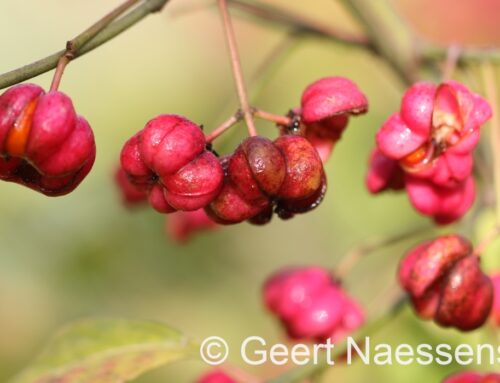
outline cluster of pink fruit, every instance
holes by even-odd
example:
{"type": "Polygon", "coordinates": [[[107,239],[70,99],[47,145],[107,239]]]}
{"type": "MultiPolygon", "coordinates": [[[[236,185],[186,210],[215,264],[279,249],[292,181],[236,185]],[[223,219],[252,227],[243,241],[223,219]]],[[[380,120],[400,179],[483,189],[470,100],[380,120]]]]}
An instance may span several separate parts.
{"type": "Polygon", "coordinates": [[[275,212],[283,220],[311,210],[320,205],[326,191],[326,179],[322,161],[326,161],[347,123],[349,116],[367,111],[367,99],[350,80],[339,77],[330,77],[319,80],[307,87],[302,96],[301,107],[294,110],[286,120],[288,124],[280,125],[280,137],[273,141],[261,136],[250,137],[243,141],[232,154],[218,158],[212,151],[200,127],[182,116],[164,115],[154,118],[139,132],[126,142],[121,154],[121,165],[115,178],[122,191],[124,201],[130,206],[147,200],[154,209],[162,213],[177,213],[173,224],[168,221],[169,232],[178,240],[186,239],[193,230],[210,228],[215,225],[208,223],[207,216],[216,224],[232,224],[244,221],[260,225],[270,221],[275,212]]]}
{"type": "MultiPolygon", "coordinates": [[[[246,221],[258,225],[268,223],[275,213],[284,220],[312,210],[322,202],[327,183],[323,166],[348,123],[349,116],[367,112],[368,101],[355,84],[345,78],[328,77],[309,85],[303,93],[300,108],[295,108],[277,122],[281,134],[275,141],[259,136],[248,137],[231,154],[220,157],[212,150],[200,126],[183,117],[169,114],[156,117],[125,143],[121,153],[121,165],[115,176],[125,203],[131,205],[147,202],[159,213],[176,213],[168,220],[168,230],[175,239],[184,240],[197,230],[246,221]]],[[[457,82],[450,81],[437,86],[427,83],[416,83],[404,94],[400,112],[394,114],[383,124],[376,137],[377,147],[372,153],[366,183],[373,194],[389,189],[406,189],[411,202],[419,212],[433,217],[438,224],[447,224],[460,218],[470,209],[475,197],[472,151],[478,143],[480,126],[491,117],[491,109],[486,101],[457,82]]],[[[0,179],[19,183],[51,196],[67,194],[76,188],[89,172],[95,160],[95,144],[92,131],[86,120],[77,115],[69,98],[55,89],[47,93],[35,85],[25,84],[12,87],[0,96],[0,179]]],[[[495,325],[500,325],[500,289],[500,274],[490,278],[482,272],[478,256],[466,239],[456,235],[448,235],[420,244],[409,252],[401,262],[399,273],[400,284],[408,293],[417,314],[424,319],[433,319],[439,325],[467,331],[481,327],[490,317],[495,325]]],[[[324,269],[316,267],[285,269],[272,276],[264,286],[264,303],[283,323],[291,339],[306,339],[319,342],[340,340],[364,324],[364,314],[359,305],[343,291],[340,284],[324,269]]],[[[449,378],[447,382],[495,381],[495,375],[483,377],[473,373],[464,378],[449,378]]],[[[233,382],[216,374],[217,380],[204,378],[203,382],[233,382]]]]}
{"type": "MultiPolygon", "coordinates": [[[[424,319],[434,319],[437,324],[446,327],[451,326],[463,331],[468,331],[478,328],[490,319],[492,326],[500,326],[500,273],[489,277],[481,271],[478,257],[474,252],[469,240],[457,235],[447,235],[422,243],[411,249],[402,259],[399,270],[400,285],[407,291],[417,315],[424,319]]],[[[339,282],[334,279],[328,270],[318,267],[285,268],[267,279],[263,289],[263,300],[266,307],[275,314],[284,326],[290,339],[295,340],[305,340],[322,343],[329,339],[335,344],[362,326],[364,321],[363,311],[359,304],[343,291],[339,282]]],[[[496,374],[483,375],[471,372],[458,374],[444,380],[445,383],[500,382],[500,375],[496,374]]],[[[215,370],[200,377],[199,383],[229,383],[237,381],[221,370],[215,370]]]]}
{"type": "Polygon", "coordinates": [[[302,268],[292,268],[283,270],[269,278],[264,287],[263,296],[266,307],[279,318],[285,327],[290,338],[295,339],[306,339],[322,343],[329,339],[335,343],[360,327],[364,321],[364,314],[359,305],[342,290],[339,282],[335,281],[327,270],[317,267],[306,267],[302,268]]]}
{"type": "MultiPolygon", "coordinates": [[[[125,186],[128,202],[140,200],[145,192],[151,205],[160,212],[189,211],[205,208],[214,221],[225,224],[246,221],[259,224],[268,222],[274,212],[284,219],[308,211],[320,204],[326,189],[326,179],[320,160],[326,161],[348,122],[349,116],[367,112],[367,99],[350,80],[339,77],[329,77],[317,81],[307,87],[301,98],[301,107],[290,111],[286,124],[279,123],[281,136],[273,142],[263,137],[249,137],[232,154],[218,159],[207,147],[206,139],[199,126],[180,116],[164,115],[151,120],[144,128],[127,142],[122,152],[121,165],[131,185],[125,186]]],[[[472,152],[479,139],[479,128],[491,115],[491,109],[486,101],[458,82],[450,81],[437,86],[429,83],[416,83],[404,94],[400,112],[393,114],[383,125],[377,135],[377,147],[372,154],[367,179],[368,190],[375,193],[388,189],[406,188],[411,202],[419,212],[433,217],[439,225],[453,222],[465,214],[473,203],[475,196],[472,152]]],[[[0,178],[26,185],[47,195],[62,195],[74,190],[90,171],[95,157],[95,146],[92,130],[84,119],[76,115],[70,99],[61,92],[51,91],[46,94],[36,85],[25,84],[11,87],[0,98],[0,178]]]]}
{"type": "Polygon", "coordinates": [[[473,166],[472,152],[479,140],[481,125],[491,117],[492,112],[488,102],[456,81],[449,81],[438,86],[424,82],[418,83],[409,88],[403,97],[400,111],[390,116],[378,132],[376,137],[377,147],[372,153],[367,178],[368,189],[374,194],[387,189],[400,189],[405,188],[412,204],[420,213],[433,217],[437,224],[447,224],[460,218],[468,211],[475,199],[475,186],[472,174],[473,166]]]}

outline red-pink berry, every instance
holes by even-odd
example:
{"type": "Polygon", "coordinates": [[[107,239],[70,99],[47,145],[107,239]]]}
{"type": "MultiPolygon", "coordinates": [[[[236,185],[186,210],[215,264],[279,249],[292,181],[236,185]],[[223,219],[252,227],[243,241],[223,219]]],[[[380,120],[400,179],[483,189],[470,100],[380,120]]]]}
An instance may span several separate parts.
{"type": "Polygon", "coordinates": [[[452,326],[464,331],[473,330],[483,325],[489,316],[492,307],[493,291],[491,280],[481,271],[478,258],[472,252],[472,246],[467,240],[457,235],[449,235],[418,245],[407,254],[400,264],[399,275],[400,284],[409,294],[418,315],[424,319],[434,319],[437,324],[446,327],[452,326]]]}
{"type": "Polygon", "coordinates": [[[64,195],[74,190],[90,171],[95,159],[95,143],[92,129],[84,118],[76,114],[71,99],[60,91],[51,91],[46,93],[39,86],[31,84],[21,84],[10,88],[0,96],[0,179],[22,184],[49,196],[64,195]]]}
{"type": "Polygon", "coordinates": [[[336,341],[354,331],[364,323],[364,315],[361,309],[341,288],[338,283],[333,280],[327,270],[317,267],[303,267],[282,270],[269,278],[263,287],[263,297],[266,307],[278,317],[284,325],[289,336],[294,339],[306,339],[323,342],[330,338],[336,341]]]}
{"type": "Polygon", "coordinates": [[[327,333],[329,335],[325,338],[331,337],[332,329],[337,329],[342,323],[345,307],[344,296],[340,290],[335,286],[328,286],[321,291],[315,294],[307,308],[297,310],[292,320],[289,321],[288,331],[291,336],[297,339],[308,338],[323,339],[327,333]]]}
{"type": "Polygon", "coordinates": [[[480,128],[491,116],[491,109],[487,101],[456,81],[448,81],[438,86],[425,82],[416,83],[408,89],[403,98],[400,111],[389,117],[376,135],[377,149],[372,155],[367,180],[367,187],[373,194],[392,187],[393,182],[397,181],[399,186],[405,186],[412,204],[422,214],[432,216],[438,224],[448,224],[462,217],[471,207],[475,198],[474,181],[472,177],[473,161],[472,152],[479,140],[480,128]],[[402,173],[404,178],[400,183],[402,173]]]}
{"type": "Polygon", "coordinates": [[[228,175],[231,181],[245,200],[258,202],[277,195],[285,179],[286,173],[286,165],[285,158],[277,146],[270,140],[263,137],[257,136],[248,138],[239,145],[235,152],[230,158],[228,166],[228,175]]]}
{"type": "Polygon", "coordinates": [[[277,194],[281,199],[288,200],[297,200],[306,198],[314,194],[317,190],[321,188],[324,175],[323,165],[316,151],[307,140],[299,136],[289,135],[278,137],[274,143],[281,151],[286,163],[286,170],[285,177],[277,194]]]}
{"type": "Polygon", "coordinates": [[[471,176],[455,187],[442,187],[426,180],[417,178],[410,176],[406,176],[405,181],[406,188],[410,201],[417,211],[425,215],[432,216],[436,223],[441,224],[447,224],[455,221],[464,215],[470,208],[474,202],[475,198],[475,185],[473,177],[471,176]]]}
{"type": "Polygon", "coordinates": [[[299,267],[282,270],[273,275],[266,281],[263,292],[264,294],[264,301],[267,307],[272,311],[278,314],[283,318],[289,318],[294,316],[301,307],[309,305],[311,297],[328,287],[331,283],[331,277],[327,270],[318,267],[299,267]]]}
{"type": "Polygon", "coordinates": [[[385,156],[379,149],[375,148],[372,152],[370,156],[368,173],[365,181],[368,189],[371,193],[378,193],[388,189],[399,190],[404,188],[405,184],[405,174],[396,161],[385,156]]]}
{"type": "Polygon", "coordinates": [[[323,165],[314,147],[303,137],[292,135],[285,135],[280,137],[273,142],[266,138],[257,136],[248,138],[240,144],[233,154],[222,159],[223,166],[226,174],[223,189],[206,209],[208,215],[217,222],[223,224],[237,223],[246,220],[255,224],[264,224],[270,221],[274,209],[280,218],[289,218],[295,214],[304,213],[314,208],[320,204],[326,191],[326,177],[323,169],[323,165]]]}
{"type": "MultiPolygon", "coordinates": [[[[268,199],[260,199],[257,201],[250,201],[245,199],[241,194],[242,185],[238,188],[234,183],[228,173],[228,168],[231,160],[231,156],[223,156],[219,160],[225,173],[224,181],[222,189],[218,195],[205,209],[208,216],[217,223],[227,225],[241,222],[256,216],[270,206],[268,199]]],[[[246,167],[243,168],[248,170],[246,167]]]]}
{"type": "Polygon", "coordinates": [[[486,101],[478,95],[471,92],[458,82],[450,81],[437,86],[424,82],[418,83],[409,88],[403,98],[400,112],[392,115],[384,124],[377,134],[377,144],[382,153],[389,158],[399,161],[402,167],[417,177],[429,179],[442,186],[449,186],[454,183],[462,181],[470,175],[471,167],[470,153],[478,142],[480,126],[491,117],[491,109],[486,101]]]}
{"type": "Polygon", "coordinates": [[[352,81],[346,78],[340,77],[325,77],[309,85],[304,91],[301,98],[302,118],[304,123],[308,124],[318,122],[335,116],[353,114],[358,114],[366,112],[368,107],[368,102],[366,97],[352,81]]]}
{"type": "Polygon", "coordinates": [[[133,206],[141,204],[147,200],[147,194],[145,190],[134,184],[130,182],[130,180],[124,170],[120,166],[115,173],[115,181],[120,191],[122,199],[123,204],[127,206],[133,206]]]}
{"type": "Polygon", "coordinates": [[[323,162],[329,158],[335,144],[340,138],[348,123],[349,116],[364,113],[368,110],[368,102],[366,97],[352,81],[346,78],[340,77],[327,77],[316,81],[308,86],[304,91],[301,98],[301,109],[294,110],[293,114],[300,115],[301,121],[304,127],[303,135],[311,142],[318,152],[323,162]]]}
{"type": "Polygon", "coordinates": [[[216,156],[205,148],[205,138],[199,126],[183,117],[175,115],[161,115],[148,122],[145,128],[129,139],[122,149],[121,158],[122,167],[133,184],[140,185],[148,190],[150,203],[159,212],[167,213],[177,210],[192,211],[205,207],[219,194],[223,185],[224,173],[216,156]]]}

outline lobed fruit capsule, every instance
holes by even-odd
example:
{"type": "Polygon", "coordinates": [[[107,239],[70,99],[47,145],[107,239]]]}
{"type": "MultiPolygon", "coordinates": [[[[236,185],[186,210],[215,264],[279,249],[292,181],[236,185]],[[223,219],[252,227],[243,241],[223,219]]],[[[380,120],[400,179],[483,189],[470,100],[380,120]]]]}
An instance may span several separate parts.
{"type": "Polygon", "coordinates": [[[161,115],[148,122],[145,128],[128,140],[122,150],[121,157],[121,164],[132,183],[148,191],[150,204],[158,211],[164,213],[169,213],[177,210],[192,211],[205,207],[219,194],[223,185],[223,170],[216,156],[205,148],[205,138],[199,126],[183,117],[175,115],[161,115]]]}
{"type": "Polygon", "coordinates": [[[330,156],[335,144],[339,140],[349,121],[349,116],[362,114],[367,112],[368,108],[368,101],[366,97],[359,89],[354,82],[346,78],[345,77],[326,77],[318,80],[309,85],[304,91],[301,98],[301,108],[292,111],[292,116],[296,116],[300,119],[301,127],[301,134],[305,136],[317,150],[323,162],[326,162],[330,156]]]}
{"type": "Polygon", "coordinates": [[[263,288],[263,297],[266,307],[278,317],[284,325],[289,336],[293,339],[308,339],[323,342],[330,338],[334,342],[338,341],[361,326],[364,321],[364,314],[358,304],[343,291],[338,283],[332,279],[327,270],[319,267],[296,267],[282,270],[270,277],[266,282],[263,288]]]}
{"type": "Polygon", "coordinates": [[[376,135],[377,149],[371,157],[368,175],[366,181],[369,190],[374,193],[393,188],[406,188],[411,203],[420,213],[433,217],[437,224],[448,224],[462,217],[471,207],[475,198],[474,180],[472,176],[473,164],[473,151],[479,140],[481,126],[491,117],[492,111],[488,102],[456,81],[448,81],[437,86],[428,82],[420,82],[413,85],[407,90],[402,100],[400,111],[390,116],[384,123],[376,135]]]}
{"type": "Polygon", "coordinates": [[[308,211],[314,208],[322,201],[326,188],[326,179],[321,161],[316,151],[306,139],[300,136],[286,135],[279,138],[273,142],[266,138],[257,136],[248,138],[242,142],[231,156],[221,159],[226,174],[223,188],[219,194],[207,208],[207,214],[219,223],[228,224],[241,222],[247,220],[252,223],[261,224],[268,223],[272,216],[273,206],[280,217],[286,218],[284,212],[291,215],[308,211]]]}
{"type": "Polygon", "coordinates": [[[76,114],[71,99],[63,93],[58,91],[45,92],[41,87],[31,84],[21,84],[10,88],[0,96],[0,179],[21,184],[49,196],[60,196],[73,191],[89,173],[94,163],[96,150],[93,132],[86,120],[76,114]]]}
{"type": "Polygon", "coordinates": [[[478,258],[472,254],[472,247],[468,240],[458,235],[449,235],[421,244],[409,251],[400,264],[399,273],[399,279],[401,286],[410,294],[416,313],[424,319],[433,319],[438,324],[445,327],[454,327],[463,331],[473,330],[483,325],[489,316],[493,301],[493,287],[490,278],[481,271],[478,258]]]}

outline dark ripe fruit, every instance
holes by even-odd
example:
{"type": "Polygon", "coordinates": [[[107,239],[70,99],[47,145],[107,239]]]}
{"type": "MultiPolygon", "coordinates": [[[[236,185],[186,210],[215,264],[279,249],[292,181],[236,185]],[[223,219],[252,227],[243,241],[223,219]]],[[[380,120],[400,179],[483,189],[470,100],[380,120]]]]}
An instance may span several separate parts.
{"type": "Polygon", "coordinates": [[[247,220],[254,224],[265,224],[271,220],[273,207],[282,219],[291,218],[294,214],[309,211],[318,205],[323,199],[326,189],[326,179],[321,161],[316,151],[305,138],[291,135],[285,135],[273,142],[266,138],[256,136],[248,138],[240,145],[232,156],[223,159],[226,175],[223,190],[207,209],[207,214],[215,219],[219,223],[236,223],[247,220]]]}
{"type": "Polygon", "coordinates": [[[256,215],[268,205],[267,200],[260,200],[258,204],[251,203],[243,198],[240,194],[238,189],[234,185],[228,175],[228,170],[232,156],[224,156],[218,159],[225,174],[223,187],[218,195],[205,209],[206,214],[217,223],[224,225],[242,222],[256,215]]]}
{"type": "Polygon", "coordinates": [[[244,221],[255,216],[265,209],[270,204],[265,200],[261,201],[258,203],[253,203],[246,200],[241,196],[238,190],[227,177],[221,191],[215,199],[206,208],[207,215],[214,219],[218,224],[232,224],[244,221]]]}
{"type": "Polygon", "coordinates": [[[122,149],[121,158],[122,167],[133,184],[139,185],[149,190],[149,200],[152,206],[159,212],[168,213],[176,210],[191,211],[197,210],[206,206],[219,194],[223,184],[224,173],[218,160],[213,153],[205,149],[205,138],[200,127],[183,117],[175,115],[162,115],[146,123],[146,127],[130,139],[122,149]]]}
{"type": "Polygon", "coordinates": [[[315,193],[310,196],[303,199],[295,200],[280,200],[276,202],[276,212],[280,218],[284,219],[288,219],[292,217],[296,214],[302,214],[310,211],[316,208],[323,200],[327,190],[327,182],[326,177],[323,173],[322,181],[319,188],[315,193]]]}
{"type": "Polygon", "coordinates": [[[472,247],[467,240],[457,235],[448,235],[419,245],[410,251],[400,264],[399,279],[401,284],[411,297],[415,310],[419,316],[425,319],[434,319],[437,324],[447,327],[452,326],[464,331],[472,330],[478,328],[487,320],[493,303],[493,288],[491,280],[481,271],[478,258],[472,253],[472,247]]]}
{"type": "Polygon", "coordinates": [[[76,114],[70,98],[61,92],[53,91],[46,93],[38,85],[23,84],[12,87],[0,96],[0,179],[22,184],[49,196],[65,195],[75,189],[92,168],[95,157],[95,144],[92,130],[86,120],[76,114]]]}
{"type": "Polygon", "coordinates": [[[465,331],[472,330],[481,326],[489,316],[492,307],[493,299],[493,286],[490,278],[483,273],[479,266],[479,259],[475,256],[471,255],[457,261],[447,275],[444,284],[441,296],[441,300],[435,317],[436,322],[444,326],[453,326],[465,331]]]}
{"type": "Polygon", "coordinates": [[[259,213],[253,217],[248,219],[248,222],[254,225],[264,225],[270,222],[272,218],[273,214],[273,209],[272,205],[270,205],[265,208],[259,213]]]}
{"type": "Polygon", "coordinates": [[[441,236],[438,240],[430,242],[427,247],[421,250],[414,262],[408,282],[406,284],[415,296],[419,297],[438,279],[442,277],[454,264],[457,260],[462,258],[472,252],[472,246],[468,240],[458,235],[441,236]]]}
{"type": "Polygon", "coordinates": [[[294,214],[306,212],[315,208],[322,200],[326,191],[326,178],[321,161],[314,147],[303,137],[290,135],[284,135],[273,142],[266,138],[256,136],[248,138],[240,145],[232,156],[221,159],[225,167],[226,175],[223,190],[207,209],[207,214],[215,219],[219,223],[237,223],[248,219],[250,223],[261,225],[271,221],[273,208],[282,219],[292,218],[294,214]]]}
{"type": "Polygon", "coordinates": [[[314,194],[320,188],[324,174],[323,165],[316,150],[305,138],[299,136],[287,135],[282,136],[275,140],[274,144],[280,149],[285,159],[286,165],[286,173],[285,178],[279,190],[278,195],[280,199],[293,200],[298,200],[306,198],[314,194]]]}
{"type": "Polygon", "coordinates": [[[279,149],[267,138],[257,136],[248,138],[239,146],[229,161],[228,172],[229,177],[240,193],[242,197],[249,201],[256,201],[276,196],[280,189],[284,181],[286,172],[286,166],[285,159],[279,149]]]}

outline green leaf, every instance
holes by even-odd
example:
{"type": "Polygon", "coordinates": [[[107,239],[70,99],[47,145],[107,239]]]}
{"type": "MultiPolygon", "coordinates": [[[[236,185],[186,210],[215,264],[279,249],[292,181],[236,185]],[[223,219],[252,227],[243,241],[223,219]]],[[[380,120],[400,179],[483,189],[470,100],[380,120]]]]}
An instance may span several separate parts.
{"type": "Polygon", "coordinates": [[[156,367],[188,357],[194,351],[194,346],[187,337],[165,325],[160,323],[119,319],[89,319],[74,323],[61,330],[33,363],[32,365],[12,380],[12,383],[54,383],[58,382],[73,383],[115,383],[128,381],[156,367]]]}

